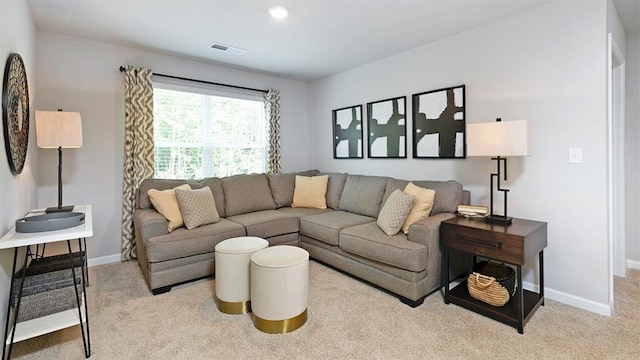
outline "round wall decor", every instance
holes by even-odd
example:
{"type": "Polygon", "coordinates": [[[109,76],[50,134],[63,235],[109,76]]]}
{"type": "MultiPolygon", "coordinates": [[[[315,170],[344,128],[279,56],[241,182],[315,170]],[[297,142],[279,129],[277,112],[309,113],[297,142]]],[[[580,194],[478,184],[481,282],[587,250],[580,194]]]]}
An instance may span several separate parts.
{"type": "Polygon", "coordinates": [[[14,174],[18,174],[22,172],[27,152],[29,132],[29,99],[27,78],[23,60],[19,54],[15,53],[11,53],[8,58],[6,65],[4,74],[2,98],[2,112],[5,147],[10,168],[14,174]]]}

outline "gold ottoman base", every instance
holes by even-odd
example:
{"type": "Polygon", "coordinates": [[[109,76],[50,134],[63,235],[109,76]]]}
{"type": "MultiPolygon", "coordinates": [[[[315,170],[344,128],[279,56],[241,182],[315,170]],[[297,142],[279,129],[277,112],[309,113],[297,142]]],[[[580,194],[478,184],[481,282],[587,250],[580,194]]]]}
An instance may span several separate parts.
{"type": "Polygon", "coordinates": [[[283,334],[291,332],[299,328],[306,323],[307,319],[307,308],[302,313],[292,318],[287,319],[283,320],[269,320],[263,319],[253,314],[253,320],[255,327],[263,332],[273,334],[283,334]]]}
{"type": "Polygon", "coordinates": [[[235,302],[227,302],[216,298],[217,307],[220,311],[224,313],[237,315],[238,314],[243,314],[251,312],[251,301],[235,302]]]}

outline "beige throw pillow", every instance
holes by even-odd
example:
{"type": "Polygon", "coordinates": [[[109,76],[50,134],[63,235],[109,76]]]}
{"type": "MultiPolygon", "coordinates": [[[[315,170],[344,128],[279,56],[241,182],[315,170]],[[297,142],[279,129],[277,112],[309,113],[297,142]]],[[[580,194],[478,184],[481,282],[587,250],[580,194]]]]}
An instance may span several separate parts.
{"type": "Polygon", "coordinates": [[[185,227],[188,229],[192,229],[204,225],[218,222],[220,217],[217,211],[214,198],[210,188],[206,186],[202,188],[194,190],[188,190],[176,189],[176,195],[178,202],[184,221],[185,227]]]}
{"type": "Polygon", "coordinates": [[[177,228],[182,227],[184,224],[183,219],[176,196],[175,189],[190,190],[191,188],[187,183],[171,189],[164,190],[150,189],[148,191],[148,196],[154,208],[168,220],[168,231],[170,232],[177,228]]]}
{"type": "Polygon", "coordinates": [[[435,191],[431,189],[428,189],[417,186],[410,182],[404,189],[404,193],[415,196],[414,205],[405,222],[401,230],[406,234],[408,233],[410,225],[429,216],[434,204],[435,195],[435,191]]]}
{"type": "Polygon", "coordinates": [[[383,206],[377,218],[377,225],[389,236],[397,234],[400,230],[408,215],[412,208],[415,197],[412,195],[406,194],[397,188],[389,197],[383,206]]]}
{"type": "Polygon", "coordinates": [[[293,200],[291,207],[311,208],[326,209],[326,195],[328,180],[328,176],[326,175],[309,177],[296,175],[293,200]]]}

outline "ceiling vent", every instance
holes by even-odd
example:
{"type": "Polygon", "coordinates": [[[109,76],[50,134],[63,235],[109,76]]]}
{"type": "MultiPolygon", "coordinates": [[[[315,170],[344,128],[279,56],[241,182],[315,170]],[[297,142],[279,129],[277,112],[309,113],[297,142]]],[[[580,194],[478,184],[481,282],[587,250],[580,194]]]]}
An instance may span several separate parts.
{"type": "Polygon", "coordinates": [[[210,47],[215,50],[218,50],[227,53],[235,55],[241,55],[247,51],[244,49],[239,48],[215,42],[213,43],[212,43],[210,47]]]}

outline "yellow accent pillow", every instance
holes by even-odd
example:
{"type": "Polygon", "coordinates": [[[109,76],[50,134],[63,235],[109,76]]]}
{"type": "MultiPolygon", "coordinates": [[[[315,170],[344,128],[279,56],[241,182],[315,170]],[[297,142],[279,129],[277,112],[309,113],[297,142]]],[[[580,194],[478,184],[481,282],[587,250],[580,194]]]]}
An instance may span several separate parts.
{"type": "Polygon", "coordinates": [[[431,189],[428,189],[417,186],[410,182],[404,189],[404,193],[415,196],[414,204],[413,208],[409,214],[402,227],[402,231],[406,234],[408,234],[410,225],[429,216],[434,204],[435,195],[435,191],[431,189]]]}
{"type": "Polygon", "coordinates": [[[177,199],[175,189],[191,190],[191,187],[186,183],[175,188],[164,190],[151,189],[148,191],[148,195],[152,204],[157,211],[167,219],[168,223],[168,231],[170,232],[177,228],[184,226],[184,223],[177,199]]]}
{"type": "Polygon", "coordinates": [[[290,207],[311,208],[326,209],[326,195],[328,180],[328,175],[317,176],[309,177],[296,175],[293,201],[290,207]]]}

